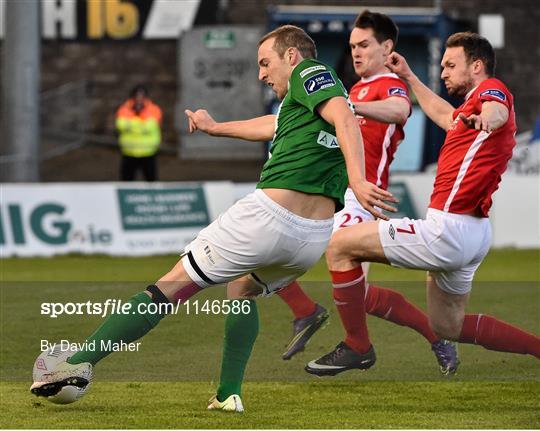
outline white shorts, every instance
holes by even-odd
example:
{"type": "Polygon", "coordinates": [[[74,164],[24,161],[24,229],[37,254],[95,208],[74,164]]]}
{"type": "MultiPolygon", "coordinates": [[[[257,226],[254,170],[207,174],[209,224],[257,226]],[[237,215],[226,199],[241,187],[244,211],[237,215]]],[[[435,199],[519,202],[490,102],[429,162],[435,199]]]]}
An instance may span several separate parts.
{"type": "Polygon", "coordinates": [[[429,208],[425,220],[412,220],[408,218],[384,220],[379,221],[379,236],[387,259],[393,266],[403,268],[428,270],[432,273],[439,287],[446,292],[454,294],[466,294],[471,290],[473,277],[476,270],[489,250],[491,239],[491,228],[489,219],[444,212],[429,208]]]}
{"type": "Polygon", "coordinates": [[[366,221],[371,221],[376,220],[374,216],[362,207],[356,198],[351,188],[347,188],[344,197],[345,202],[343,209],[334,215],[334,219],[333,232],[335,232],[342,228],[347,227],[366,221]]]}
{"type": "Polygon", "coordinates": [[[207,227],[186,247],[182,261],[185,269],[191,279],[201,287],[229,282],[249,273],[263,289],[263,294],[268,295],[287,285],[303,274],[320,259],[326,248],[332,233],[333,219],[313,220],[298,216],[277,204],[261,190],[257,190],[236,203],[207,227]]]}

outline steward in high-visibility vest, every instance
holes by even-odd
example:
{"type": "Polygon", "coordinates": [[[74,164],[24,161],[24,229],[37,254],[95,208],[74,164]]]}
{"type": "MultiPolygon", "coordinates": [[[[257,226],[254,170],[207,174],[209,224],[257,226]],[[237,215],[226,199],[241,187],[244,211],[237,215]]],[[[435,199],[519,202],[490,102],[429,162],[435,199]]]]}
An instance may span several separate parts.
{"type": "Polygon", "coordinates": [[[121,105],[116,114],[116,126],[119,136],[119,143],[122,154],[121,179],[125,181],[131,181],[135,179],[137,170],[141,169],[146,181],[155,181],[157,177],[156,155],[161,141],[161,128],[162,114],[161,109],[148,98],[148,93],[145,87],[139,85],[132,90],[131,97],[121,105]]]}

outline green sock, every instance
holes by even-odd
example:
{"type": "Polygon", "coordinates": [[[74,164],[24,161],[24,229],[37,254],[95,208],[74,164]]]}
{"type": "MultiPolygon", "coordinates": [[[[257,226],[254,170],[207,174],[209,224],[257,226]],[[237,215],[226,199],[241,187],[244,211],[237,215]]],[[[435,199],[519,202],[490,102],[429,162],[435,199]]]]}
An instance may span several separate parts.
{"type": "Polygon", "coordinates": [[[159,323],[164,316],[158,313],[142,313],[137,309],[140,303],[148,304],[152,303],[152,299],[146,293],[142,292],[133,296],[128,302],[132,304],[128,314],[111,314],[105,321],[91,336],[87,338],[87,345],[95,347],[95,350],[81,350],[68,359],[69,364],[76,364],[84,362],[89,362],[94,365],[109,354],[111,350],[107,349],[109,342],[116,343],[122,342],[129,343],[142,337],[159,323]]]}
{"type": "Polygon", "coordinates": [[[220,383],[217,393],[217,397],[219,401],[223,401],[233,394],[241,395],[241,388],[244,372],[259,330],[259,320],[256,302],[252,300],[243,300],[249,302],[250,310],[248,314],[228,314],[225,326],[225,332],[220,383]]]}

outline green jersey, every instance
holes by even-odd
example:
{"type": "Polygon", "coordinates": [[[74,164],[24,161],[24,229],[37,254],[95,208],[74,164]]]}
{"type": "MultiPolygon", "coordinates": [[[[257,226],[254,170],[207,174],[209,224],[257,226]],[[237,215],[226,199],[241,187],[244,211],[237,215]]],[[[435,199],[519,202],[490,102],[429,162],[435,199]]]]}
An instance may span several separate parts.
{"type": "Polygon", "coordinates": [[[348,182],[344,158],[337,142],[335,128],[321,117],[316,109],[320,103],[337,96],[348,98],[347,93],[333,69],[316,60],[306,59],[295,67],[289,80],[289,89],[279,108],[276,121],[276,130],[270,150],[270,158],[264,165],[257,188],[275,188],[294,190],[314,194],[319,194],[333,198],[336,202],[336,211],[343,207],[343,198],[348,182]]]}

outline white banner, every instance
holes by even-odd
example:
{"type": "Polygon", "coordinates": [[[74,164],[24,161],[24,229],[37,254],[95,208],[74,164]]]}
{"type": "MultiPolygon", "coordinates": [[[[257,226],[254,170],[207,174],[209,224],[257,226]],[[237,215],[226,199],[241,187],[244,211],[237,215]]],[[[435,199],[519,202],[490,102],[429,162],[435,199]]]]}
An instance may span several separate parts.
{"type": "Polygon", "coordinates": [[[234,202],[233,184],[228,182],[206,183],[108,183],[4,184],[0,185],[0,256],[46,256],[69,253],[100,253],[112,255],[146,255],[170,253],[180,253],[202,228],[206,226],[234,202]]]}

